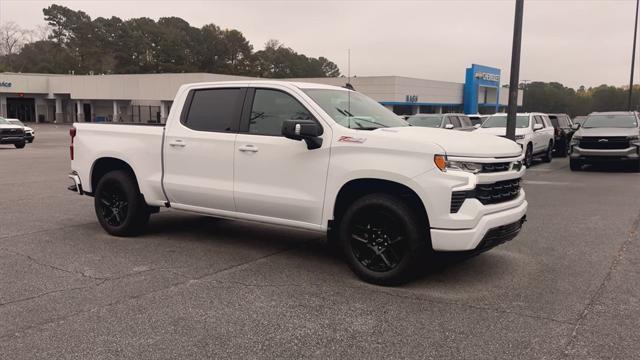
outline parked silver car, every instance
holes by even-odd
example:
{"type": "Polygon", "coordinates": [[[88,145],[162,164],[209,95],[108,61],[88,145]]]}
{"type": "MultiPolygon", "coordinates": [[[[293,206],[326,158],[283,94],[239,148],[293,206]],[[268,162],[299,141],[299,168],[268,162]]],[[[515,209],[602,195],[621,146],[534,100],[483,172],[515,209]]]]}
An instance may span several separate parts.
{"type": "Polygon", "coordinates": [[[582,125],[573,125],[578,129],[571,140],[571,149],[570,168],[574,171],[580,170],[582,165],[597,162],[625,161],[632,162],[635,168],[640,172],[640,118],[637,112],[597,112],[589,115],[582,125]]]}

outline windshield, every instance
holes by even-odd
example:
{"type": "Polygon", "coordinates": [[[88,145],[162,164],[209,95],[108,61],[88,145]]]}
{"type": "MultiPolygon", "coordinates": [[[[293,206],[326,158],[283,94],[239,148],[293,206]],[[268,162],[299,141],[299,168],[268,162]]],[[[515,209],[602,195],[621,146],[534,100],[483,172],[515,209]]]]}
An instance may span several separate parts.
{"type": "Polygon", "coordinates": [[[617,128],[631,128],[638,127],[637,118],[633,115],[606,115],[591,115],[583,122],[582,126],[585,128],[596,128],[600,127],[617,128]]]}
{"type": "MultiPolygon", "coordinates": [[[[490,117],[483,123],[482,128],[506,128],[507,116],[505,115],[494,115],[490,117]]],[[[529,125],[529,115],[520,115],[516,117],[516,128],[527,128],[529,125]]]]}
{"type": "Polygon", "coordinates": [[[1,117],[0,118],[0,124],[6,125],[10,124],[5,118],[1,117]]]}
{"type": "Polygon", "coordinates": [[[309,96],[340,125],[349,128],[366,130],[370,130],[387,127],[401,127],[408,126],[407,122],[398,117],[398,116],[370,98],[354,91],[326,89],[307,89],[303,91],[309,96]]]}
{"type": "Polygon", "coordinates": [[[428,127],[437,128],[441,127],[442,120],[442,116],[438,115],[433,115],[431,116],[413,116],[408,118],[407,121],[411,126],[428,127]]]}

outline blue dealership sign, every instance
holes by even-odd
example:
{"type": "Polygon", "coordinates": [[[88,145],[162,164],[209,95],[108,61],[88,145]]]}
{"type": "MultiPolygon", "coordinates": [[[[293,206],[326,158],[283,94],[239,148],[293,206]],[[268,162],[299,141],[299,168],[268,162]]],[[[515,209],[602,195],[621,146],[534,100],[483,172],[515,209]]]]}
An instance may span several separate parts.
{"type": "Polygon", "coordinates": [[[494,106],[497,113],[499,106],[500,76],[501,74],[500,69],[490,67],[476,64],[472,64],[472,67],[466,69],[466,75],[464,89],[464,112],[467,114],[473,114],[478,113],[480,88],[488,88],[495,89],[495,103],[489,103],[483,102],[482,106],[494,106]]]}

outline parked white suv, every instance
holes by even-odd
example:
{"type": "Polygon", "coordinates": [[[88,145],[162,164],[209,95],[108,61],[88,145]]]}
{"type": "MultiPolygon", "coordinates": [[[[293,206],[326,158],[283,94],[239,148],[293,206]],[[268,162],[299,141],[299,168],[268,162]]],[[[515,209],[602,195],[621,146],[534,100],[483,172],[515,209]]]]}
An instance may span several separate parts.
{"type": "Polygon", "coordinates": [[[141,231],[152,213],[163,207],[220,217],[248,220],[324,232],[339,247],[352,270],[367,282],[391,284],[407,280],[418,265],[423,267],[433,251],[483,251],[515,237],[519,232],[527,210],[527,202],[519,182],[525,171],[520,147],[511,141],[481,134],[409,126],[406,122],[373,100],[355,91],[327,85],[273,81],[243,81],[183,85],[178,92],[165,125],[139,126],[116,124],[75,123],[71,130],[71,190],[94,197],[95,212],[100,223],[108,233],[119,236],[133,235],[141,231]]]}
{"type": "MultiPolygon", "coordinates": [[[[516,119],[516,142],[522,147],[522,151],[524,155],[524,162],[527,167],[531,166],[532,161],[534,156],[542,156],[543,161],[551,163],[554,146],[554,128],[547,114],[539,113],[518,113],[516,119]]],[[[482,125],[476,132],[501,136],[506,136],[506,131],[507,113],[498,113],[487,118],[482,125]]]]}

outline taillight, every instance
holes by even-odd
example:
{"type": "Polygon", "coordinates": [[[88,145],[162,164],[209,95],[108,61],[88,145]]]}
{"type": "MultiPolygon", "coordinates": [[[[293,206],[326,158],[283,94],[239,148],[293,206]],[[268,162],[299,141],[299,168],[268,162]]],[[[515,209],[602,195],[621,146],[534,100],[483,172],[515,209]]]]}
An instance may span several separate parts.
{"type": "Polygon", "coordinates": [[[76,135],[76,128],[72,127],[71,129],[70,127],[69,133],[71,138],[70,151],[70,159],[73,160],[74,160],[74,139],[76,135]]]}

